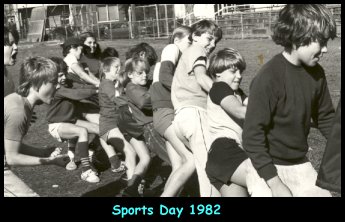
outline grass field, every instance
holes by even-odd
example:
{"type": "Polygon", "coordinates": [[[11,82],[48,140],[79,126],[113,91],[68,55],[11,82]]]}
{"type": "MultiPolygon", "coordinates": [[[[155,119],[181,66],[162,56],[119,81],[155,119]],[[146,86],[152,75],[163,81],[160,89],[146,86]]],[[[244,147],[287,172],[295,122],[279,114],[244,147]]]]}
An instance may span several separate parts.
{"type": "MultiPolygon", "coordinates": [[[[97,184],[89,184],[81,180],[79,170],[70,172],[61,167],[53,166],[39,166],[35,167],[13,167],[13,171],[21,178],[35,191],[41,196],[59,197],[62,196],[80,196],[87,192],[108,184],[107,189],[113,189],[117,186],[116,182],[118,178],[113,175],[109,170],[102,172],[101,177],[101,182],[97,184]]],[[[242,88],[248,95],[250,82],[262,65],[261,62],[265,63],[276,54],[283,50],[281,47],[276,45],[270,39],[262,40],[223,40],[218,45],[216,50],[226,47],[232,47],[238,49],[244,57],[247,63],[247,68],[243,75],[242,88]]],[[[338,38],[328,43],[328,53],[321,59],[320,64],[324,67],[326,74],[329,88],[334,106],[336,107],[340,98],[341,81],[341,40],[338,38]]],[[[38,118],[35,124],[31,126],[30,130],[25,138],[25,142],[40,147],[57,145],[62,146],[49,135],[47,123],[45,120],[46,106],[42,105],[35,108],[38,118]]],[[[62,49],[57,45],[45,44],[19,44],[19,52],[16,65],[8,68],[9,72],[14,76],[15,83],[18,83],[19,65],[24,58],[31,55],[37,55],[46,57],[57,56],[62,57],[62,49]]],[[[310,135],[308,139],[309,146],[313,149],[307,154],[315,168],[318,169],[321,161],[326,141],[317,129],[311,129],[310,135]]],[[[99,42],[103,49],[108,46],[116,48],[120,55],[121,61],[124,61],[124,56],[129,47],[143,41],[137,40],[118,40],[99,42]]],[[[157,54],[160,56],[162,50],[168,40],[144,40],[156,49],[157,54]]],[[[333,196],[341,196],[337,192],[333,196]]]]}

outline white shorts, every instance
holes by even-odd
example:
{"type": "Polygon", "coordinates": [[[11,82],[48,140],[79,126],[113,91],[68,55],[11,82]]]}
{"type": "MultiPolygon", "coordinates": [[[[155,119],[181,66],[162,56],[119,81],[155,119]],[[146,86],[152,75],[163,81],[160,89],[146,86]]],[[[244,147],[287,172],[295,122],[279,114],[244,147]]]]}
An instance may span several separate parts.
{"type": "Polygon", "coordinates": [[[52,124],[48,124],[48,130],[50,134],[51,135],[60,142],[63,142],[58,132],[58,129],[62,123],[50,123],[52,124]]]}

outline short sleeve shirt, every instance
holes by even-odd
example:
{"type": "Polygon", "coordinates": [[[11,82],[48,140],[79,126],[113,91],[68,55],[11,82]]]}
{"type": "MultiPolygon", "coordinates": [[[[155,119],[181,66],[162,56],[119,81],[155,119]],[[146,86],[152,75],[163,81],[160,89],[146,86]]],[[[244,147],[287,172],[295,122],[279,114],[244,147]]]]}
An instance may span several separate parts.
{"type": "Polygon", "coordinates": [[[75,73],[71,68],[72,65],[77,63],[77,64],[79,63],[77,59],[74,55],[70,54],[68,54],[64,59],[64,60],[68,67],[68,72],[71,73],[75,73]]]}
{"type": "Polygon", "coordinates": [[[27,98],[23,97],[16,93],[13,93],[4,98],[4,139],[16,141],[21,141],[26,134],[29,128],[32,115],[32,108],[27,98]]]}

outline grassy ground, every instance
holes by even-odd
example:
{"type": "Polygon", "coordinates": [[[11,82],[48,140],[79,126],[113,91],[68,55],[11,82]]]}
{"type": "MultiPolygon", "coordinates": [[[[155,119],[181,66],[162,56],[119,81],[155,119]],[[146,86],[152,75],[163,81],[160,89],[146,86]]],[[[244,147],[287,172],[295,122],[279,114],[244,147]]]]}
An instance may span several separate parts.
{"type": "MultiPolygon", "coordinates": [[[[106,190],[112,190],[122,186],[118,180],[119,176],[113,174],[108,170],[101,173],[101,182],[97,184],[89,184],[80,179],[80,171],[67,172],[64,168],[55,166],[38,166],[36,167],[14,167],[13,171],[21,178],[35,191],[41,196],[48,196],[52,197],[63,196],[81,196],[86,194],[90,194],[92,190],[102,187],[106,190]]],[[[275,45],[271,40],[222,40],[218,45],[216,50],[226,47],[232,47],[238,49],[243,55],[247,63],[247,68],[243,75],[242,88],[248,95],[249,89],[249,85],[251,81],[260,67],[271,58],[283,49],[279,46],[275,45]]],[[[320,64],[324,67],[326,74],[329,88],[334,106],[337,105],[340,97],[341,81],[341,43],[340,39],[336,39],[328,43],[328,53],[321,59],[320,64]]],[[[61,145],[50,136],[47,130],[48,126],[45,120],[46,106],[42,105],[35,108],[38,118],[35,124],[29,130],[28,134],[25,138],[25,142],[40,147],[54,146],[61,145]]],[[[18,61],[16,65],[7,69],[14,77],[15,84],[18,82],[19,65],[24,58],[30,55],[37,55],[46,57],[57,56],[62,57],[62,50],[58,45],[46,44],[19,44],[19,54],[17,57],[18,61]]],[[[312,129],[308,140],[309,144],[312,149],[308,155],[314,167],[318,170],[322,157],[326,141],[318,130],[312,129]]],[[[104,48],[109,46],[117,49],[120,55],[121,61],[124,61],[124,56],[129,47],[140,42],[140,40],[117,40],[100,42],[101,47],[104,48]]],[[[168,40],[144,40],[156,49],[157,54],[160,55],[163,48],[166,44],[168,40]]],[[[340,194],[334,193],[334,196],[340,196],[340,194]]]]}

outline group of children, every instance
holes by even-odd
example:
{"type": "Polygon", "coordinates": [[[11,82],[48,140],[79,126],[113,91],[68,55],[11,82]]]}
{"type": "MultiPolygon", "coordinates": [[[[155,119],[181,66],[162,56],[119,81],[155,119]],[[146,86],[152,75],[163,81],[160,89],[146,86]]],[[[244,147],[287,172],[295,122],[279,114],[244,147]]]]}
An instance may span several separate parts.
{"type": "MultiPolygon", "coordinates": [[[[127,52],[123,69],[115,49],[107,48],[98,59],[99,63],[90,62],[98,47],[94,36],[87,34],[81,38],[70,38],[62,45],[64,59],[54,57],[47,59],[36,57],[25,59],[21,75],[28,76],[17,90],[25,89],[25,93],[13,94],[5,98],[5,115],[11,116],[8,105],[15,97],[27,103],[27,112],[31,112],[35,102],[30,102],[31,94],[38,95],[34,98],[50,105],[47,114],[50,134],[59,141],[68,140],[70,161],[65,168],[72,170],[76,169],[74,157],[79,156],[82,168],[81,179],[91,183],[100,182],[98,173],[89,158],[89,134],[96,134],[107,155],[113,172],[127,172],[123,177],[128,182],[122,196],[139,196],[138,189],[150,165],[152,151],[171,165],[172,169],[161,196],[165,197],[178,196],[196,169],[201,197],[221,196],[330,196],[330,192],[315,185],[317,174],[306,157],[308,149],[307,140],[311,118],[327,139],[334,116],[334,112],[324,72],[318,62],[323,53],[327,53],[327,40],[335,38],[336,28],[334,20],[328,9],[322,5],[287,5],[282,10],[273,31],[273,40],[284,47],[284,51],[274,57],[261,68],[251,84],[249,99],[240,87],[243,72],[246,68],[246,61],[237,49],[224,48],[211,55],[222,38],[222,31],[213,21],[201,20],[190,27],[182,26],[175,29],[157,64],[157,56],[152,47],[145,43],[138,44],[127,52]],[[55,66],[45,68],[57,73],[53,79],[46,73],[36,71],[44,64],[38,64],[39,59],[55,66]],[[91,68],[85,68],[81,59],[84,46],[90,55],[83,59],[85,64],[93,64],[91,68]],[[163,141],[164,146],[147,147],[151,139],[163,141]],[[154,65],[152,85],[148,78],[149,68],[154,65]],[[125,157],[123,162],[117,157],[119,152],[125,157]],[[57,83],[60,87],[55,91],[57,83]]],[[[12,138],[6,137],[8,123],[5,117],[5,144],[6,156],[10,149],[6,142],[12,138]]],[[[61,149],[56,152],[50,159],[59,157],[61,149]]],[[[22,131],[20,135],[25,135],[26,131],[22,131]]]]}

